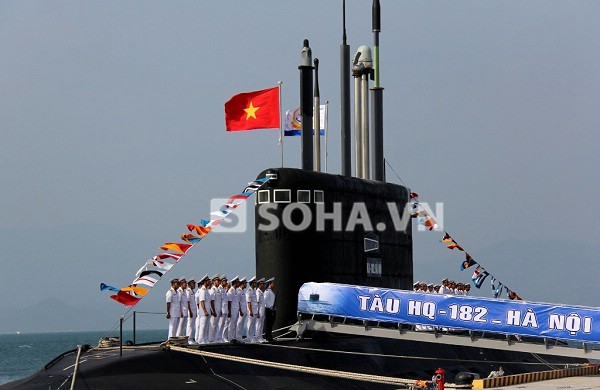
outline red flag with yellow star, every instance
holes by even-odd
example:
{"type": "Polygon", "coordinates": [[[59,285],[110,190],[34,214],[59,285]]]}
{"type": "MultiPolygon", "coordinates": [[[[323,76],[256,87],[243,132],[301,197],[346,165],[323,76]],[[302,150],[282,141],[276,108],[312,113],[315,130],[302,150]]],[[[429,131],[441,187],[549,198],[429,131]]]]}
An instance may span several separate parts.
{"type": "Polygon", "coordinates": [[[279,87],[251,92],[241,93],[233,96],[225,104],[225,113],[226,131],[243,131],[257,129],[280,128],[279,87]]]}

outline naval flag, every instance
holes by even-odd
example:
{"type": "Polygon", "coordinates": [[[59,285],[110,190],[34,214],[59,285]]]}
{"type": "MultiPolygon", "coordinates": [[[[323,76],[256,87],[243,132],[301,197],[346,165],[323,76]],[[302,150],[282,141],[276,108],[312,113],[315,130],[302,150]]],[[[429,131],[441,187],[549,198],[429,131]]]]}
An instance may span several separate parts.
{"type": "MultiPolygon", "coordinates": [[[[284,136],[300,136],[302,127],[302,119],[300,110],[300,106],[295,109],[286,111],[286,115],[284,129],[284,136]]],[[[325,135],[326,118],[326,105],[320,105],[320,135],[323,136],[325,135]]],[[[314,135],[314,128],[313,133],[314,135]]]]}
{"type": "Polygon", "coordinates": [[[480,288],[484,281],[487,277],[489,274],[484,268],[479,265],[478,265],[475,270],[472,276],[472,278],[474,285],[478,288],[480,288]]]}

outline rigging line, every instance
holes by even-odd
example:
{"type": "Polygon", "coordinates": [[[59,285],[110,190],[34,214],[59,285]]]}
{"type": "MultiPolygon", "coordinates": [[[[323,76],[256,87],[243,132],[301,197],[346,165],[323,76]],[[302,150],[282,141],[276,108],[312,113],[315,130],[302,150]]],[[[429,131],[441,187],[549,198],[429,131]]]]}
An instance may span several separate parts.
{"type": "MultiPolygon", "coordinates": [[[[256,194],[258,190],[264,186],[269,181],[268,178],[265,182],[261,183],[258,187],[254,189],[249,189],[254,193],[252,194],[256,194]]],[[[119,321],[116,321],[115,325],[110,329],[105,337],[109,337],[112,332],[119,326],[119,321]]],[[[124,317],[123,318],[132,310],[135,305],[133,305],[120,317],[124,317]]],[[[160,276],[162,277],[161,278],[164,276],[169,272],[170,272],[173,267],[169,268],[171,269],[166,270],[164,274],[160,276]]],[[[192,244],[188,251],[194,247],[198,242],[197,242],[193,244],[192,244]]],[[[152,289],[154,286],[153,284],[148,290],[148,291],[152,289]]],[[[187,250],[182,256],[183,258],[183,255],[187,254],[187,250]]],[[[174,262],[176,263],[172,265],[178,264],[178,262],[174,262]]],[[[246,187],[243,192],[245,192],[245,191],[247,187],[246,187]]],[[[246,199],[243,201],[247,201],[247,197],[246,199]]],[[[256,182],[256,180],[252,182],[256,182]]]]}
{"type": "Polygon", "coordinates": [[[403,185],[406,186],[406,185],[401,178],[394,169],[388,161],[388,160],[384,158],[385,163],[387,164],[403,185]]]}
{"type": "Polygon", "coordinates": [[[542,358],[537,354],[536,353],[532,353],[533,356],[537,359],[542,362],[548,367],[554,370],[558,369],[558,367],[554,365],[551,364],[542,358]]]}
{"type": "Polygon", "coordinates": [[[214,375],[236,386],[241,389],[246,390],[248,390],[246,388],[233,381],[218,374],[214,371],[208,362],[205,356],[201,355],[203,356],[201,356],[203,360],[209,367],[209,368],[213,375],[214,375]]]}
{"type": "MultiPolygon", "coordinates": [[[[318,348],[314,348],[294,346],[288,346],[273,344],[257,344],[266,347],[286,348],[312,351],[319,352],[324,352],[346,354],[370,356],[392,358],[398,358],[424,360],[437,360],[457,362],[477,363],[481,363],[481,360],[460,359],[436,357],[426,357],[407,355],[395,355],[371,353],[354,351],[349,351],[331,350],[318,348]]],[[[513,361],[485,361],[485,363],[504,364],[509,364],[516,363],[513,361]]],[[[540,365],[543,363],[529,362],[521,362],[518,364],[533,365],[540,365]]],[[[548,365],[547,361],[544,365],[548,365]]],[[[562,365],[564,363],[558,363],[562,365]]]]}
{"type": "Polygon", "coordinates": [[[105,337],[106,338],[110,337],[110,334],[118,328],[120,324],[120,319],[123,318],[124,318],[123,322],[125,322],[125,316],[132,310],[134,306],[131,306],[123,315],[119,317],[119,318],[113,326],[107,333],[105,337]]]}

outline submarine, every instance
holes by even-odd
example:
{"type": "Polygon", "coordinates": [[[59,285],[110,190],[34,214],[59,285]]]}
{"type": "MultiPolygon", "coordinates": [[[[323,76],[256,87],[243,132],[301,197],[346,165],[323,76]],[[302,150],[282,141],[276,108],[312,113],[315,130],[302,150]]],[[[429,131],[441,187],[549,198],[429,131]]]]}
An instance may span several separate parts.
{"type": "MultiPolygon", "coordinates": [[[[237,389],[292,388],[338,389],[411,388],[420,380],[430,380],[441,366],[448,382],[485,375],[501,366],[510,375],[587,364],[586,350],[568,348],[567,343],[540,338],[520,338],[499,334],[486,334],[468,331],[416,332],[412,324],[374,322],[299,312],[298,292],[305,283],[317,282],[409,291],[413,282],[412,221],[409,217],[411,190],[405,186],[386,182],[383,148],[383,88],[380,84],[378,64],[380,21],[380,1],[374,0],[372,18],[374,38],[373,56],[368,47],[360,47],[352,64],[344,26],[340,57],[342,120],[342,174],[333,174],[320,171],[320,141],[314,114],[318,99],[318,63],[313,61],[308,39],[303,42],[300,65],[300,109],[302,120],[302,168],[272,167],[258,172],[257,177],[270,179],[255,192],[255,240],[256,274],[274,276],[277,284],[276,307],[276,342],[264,344],[212,344],[195,346],[173,341],[142,344],[126,343],[121,339],[95,347],[81,346],[58,356],[33,375],[0,387],[6,389],[178,388],[203,386],[237,389]],[[354,79],[354,175],[352,169],[350,84],[354,79]]],[[[320,302],[319,293],[311,292],[310,300],[320,302]]]]}

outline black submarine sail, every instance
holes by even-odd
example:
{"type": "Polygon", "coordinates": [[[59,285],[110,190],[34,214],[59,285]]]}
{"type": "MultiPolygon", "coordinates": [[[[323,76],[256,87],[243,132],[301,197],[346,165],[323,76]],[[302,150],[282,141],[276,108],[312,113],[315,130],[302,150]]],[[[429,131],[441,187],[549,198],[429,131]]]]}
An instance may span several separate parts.
{"type": "MultiPolygon", "coordinates": [[[[400,212],[399,217],[404,217],[405,207],[410,199],[410,191],[407,187],[383,181],[383,89],[379,84],[379,44],[380,20],[379,1],[373,1],[373,30],[375,37],[374,60],[369,46],[361,46],[355,56],[352,72],[355,82],[355,177],[351,176],[350,168],[350,87],[349,49],[346,43],[345,21],[341,50],[342,176],[319,172],[318,151],[311,148],[312,116],[318,117],[318,104],[311,104],[313,72],[317,68],[311,66],[311,51],[308,40],[304,40],[300,65],[300,103],[302,119],[302,169],[286,168],[273,168],[262,171],[257,177],[269,175],[273,178],[257,193],[257,204],[255,210],[256,270],[258,275],[275,276],[277,283],[277,318],[275,327],[286,326],[296,322],[297,292],[304,282],[327,282],[399,289],[407,289],[412,285],[413,275],[412,228],[410,220],[403,229],[398,229],[392,217],[394,211],[400,212]],[[374,75],[375,84],[372,90],[372,134],[369,134],[369,78],[374,75]],[[354,224],[354,220],[364,217],[366,212],[370,223],[354,224]],[[369,159],[369,138],[372,142],[371,165],[369,159]],[[370,179],[370,165],[373,169],[373,180],[370,179]],[[278,221],[277,227],[269,221],[278,221]]],[[[318,146],[318,127],[314,127],[314,145],[318,146]]],[[[318,100],[318,77],[314,77],[315,96],[318,100]]]]}

